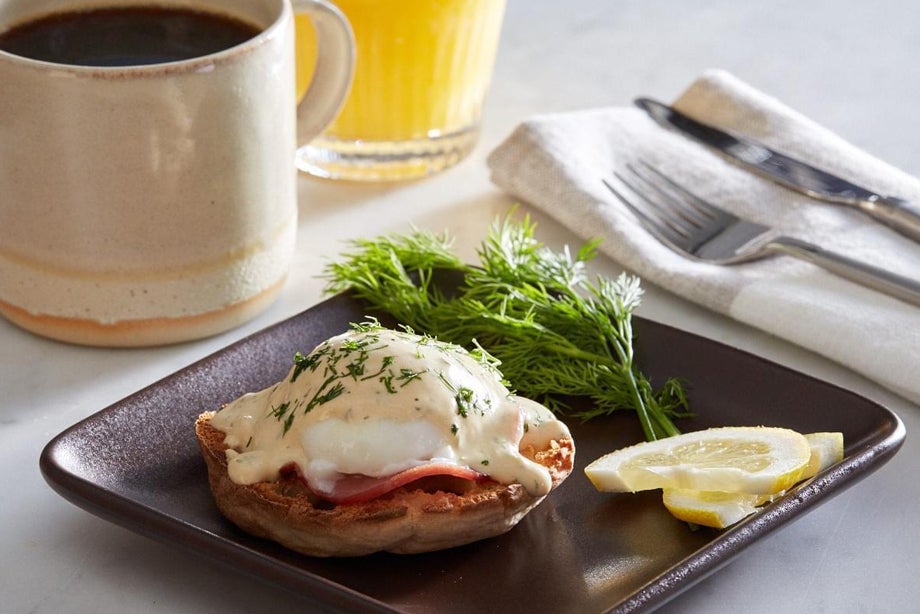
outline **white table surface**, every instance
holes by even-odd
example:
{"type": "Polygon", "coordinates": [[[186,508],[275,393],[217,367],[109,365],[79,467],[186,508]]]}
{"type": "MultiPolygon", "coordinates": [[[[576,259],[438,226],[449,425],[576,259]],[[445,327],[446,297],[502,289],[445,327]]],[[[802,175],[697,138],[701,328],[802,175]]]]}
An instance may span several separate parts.
{"type": "MultiPolygon", "coordinates": [[[[484,157],[519,121],[531,114],[628,103],[639,93],[670,100],[706,67],[722,67],[807,114],[866,150],[915,175],[920,174],[920,67],[920,8],[910,1],[766,0],[761,2],[653,0],[511,0],[480,142],[473,155],[446,173],[415,183],[395,185],[348,185],[300,179],[301,211],[297,265],[278,302],[256,320],[218,337],[171,347],[117,351],[70,346],[38,338],[0,320],[0,612],[184,612],[305,611],[302,601],[262,582],[231,573],[91,515],[53,493],[37,469],[40,450],[55,434],[110,404],[241,337],[301,311],[321,299],[322,282],[316,278],[327,258],[342,250],[342,239],[408,229],[410,223],[435,230],[449,229],[465,256],[483,236],[489,222],[513,203],[489,183],[484,157]]],[[[792,524],[752,546],[730,564],[665,605],[663,612],[913,612],[920,600],[918,523],[920,443],[909,435],[920,426],[920,408],[835,364],[646,285],[647,295],[639,314],[742,348],[852,390],[894,410],[906,424],[909,438],[897,456],[880,470],[792,524]]],[[[538,215],[539,236],[552,246],[579,242],[551,221],[538,215]]],[[[612,275],[620,269],[604,260],[596,268],[612,275]]]]}

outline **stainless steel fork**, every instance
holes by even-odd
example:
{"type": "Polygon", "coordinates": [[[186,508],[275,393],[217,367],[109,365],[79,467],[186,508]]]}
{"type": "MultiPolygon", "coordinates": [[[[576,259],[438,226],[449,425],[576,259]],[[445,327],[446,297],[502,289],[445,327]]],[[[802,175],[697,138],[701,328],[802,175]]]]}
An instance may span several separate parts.
{"type": "Polygon", "coordinates": [[[650,165],[641,162],[637,165],[626,164],[629,176],[615,172],[613,176],[637,198],[631,199],[621,190],[604,179],[605,185],[637,218],[647,231],[673,250],[691,259],[726,265],[741,263],[781,254],[800,258],[825,269],[834,274],[916,306],[920,306],[920,282],[895,274],[792,237],[784,236],[768,226],[742,219],[698,197],[650,165]]]}

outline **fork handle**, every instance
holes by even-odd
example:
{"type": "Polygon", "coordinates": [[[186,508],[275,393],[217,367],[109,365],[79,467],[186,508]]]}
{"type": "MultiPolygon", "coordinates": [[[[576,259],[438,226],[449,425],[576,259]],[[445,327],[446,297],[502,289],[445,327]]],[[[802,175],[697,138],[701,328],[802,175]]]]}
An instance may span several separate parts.
{"type": "Polygon", "coordinates": [[[920,306],[920,282],[879,268],[824,249],[813,244],[789,237],[780,237],[771,242],[768,247],[772,250],[805,260],[841,277],[891,296],[915,306],[920,306]]]}

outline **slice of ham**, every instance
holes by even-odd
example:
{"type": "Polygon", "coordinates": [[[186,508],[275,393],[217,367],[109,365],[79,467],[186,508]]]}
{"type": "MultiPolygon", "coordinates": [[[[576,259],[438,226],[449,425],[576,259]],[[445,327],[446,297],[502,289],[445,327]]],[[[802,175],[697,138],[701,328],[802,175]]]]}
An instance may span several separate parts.
{"type": "MultiPolygon", "coordinates": [[[[430,462],[423,465],[407,469],[391,476],[379,478],[360,475],[344,475],[335,482],[332,490],[319,489],[307,484],[315,495],[336,505],[362,503],[381,496],[398,488],[423,478],[438,476],[448,476],[477,482],[489,479],[486,475],[468,468],[445,462],[430,462]]],[[[281,472],[296,471],[301,479],[306,482],[303,475],[293,466],[287,466],[281,472]]]]}

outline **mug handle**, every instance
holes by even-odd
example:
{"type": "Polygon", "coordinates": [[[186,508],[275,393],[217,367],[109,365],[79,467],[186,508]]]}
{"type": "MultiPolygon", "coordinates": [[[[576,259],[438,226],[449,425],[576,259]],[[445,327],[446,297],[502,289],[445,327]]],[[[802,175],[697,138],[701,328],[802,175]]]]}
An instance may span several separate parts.
{"type": "Polygon", "coordinates": [[[304,145],[317,136],[335,117],[345,100],[350,88],[354,71],[355,57],[355,41],[349,22],[340,10],[324,0],[290,0],[295,14],[308,14],[315,28],[318,50],[315,69],[307,91],[297,108],[297,125],[298,147],[304,145]]]}

